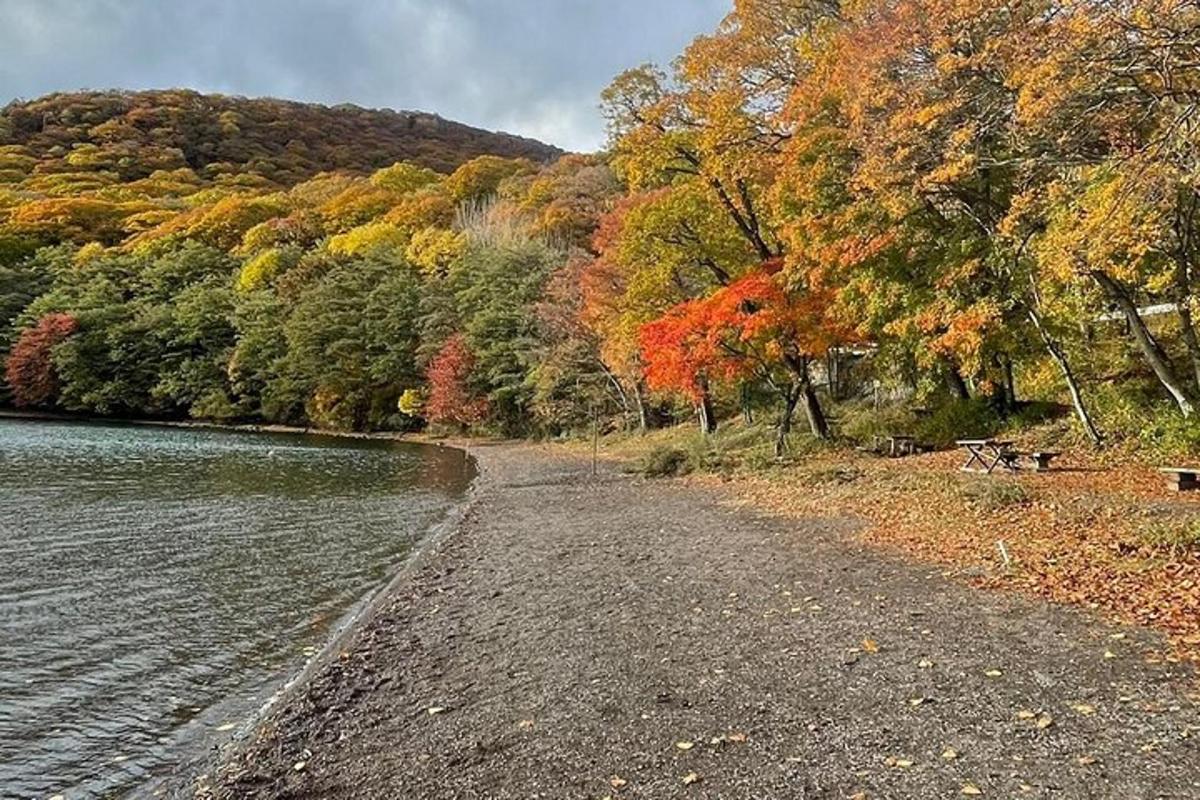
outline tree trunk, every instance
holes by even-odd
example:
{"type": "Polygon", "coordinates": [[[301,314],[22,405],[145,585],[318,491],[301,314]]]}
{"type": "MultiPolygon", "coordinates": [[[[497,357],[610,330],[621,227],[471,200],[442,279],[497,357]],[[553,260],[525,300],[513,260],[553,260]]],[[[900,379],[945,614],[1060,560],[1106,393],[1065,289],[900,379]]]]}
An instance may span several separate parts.
{"type": "Polygon", "coordinates": [[[600,365],[602,371],[612,387],[621,408],[622,422],[622,428],[627,431],[630,421],[631,411],[628,394],[625,390],[617,376],[601,362],[600,365]]]}
{"type": "Polygon", "coordinates": [[[775,459],[782,459],[788,450],[788,443],[787,438],[791,431],[795,408],[800,398],[801,391],[800,387],[794,384],[790,384],[783,389],[782,394],[784,403],[777,426],[777,433],[774,448],[775,459]]]}
{"type": "Polygon", "coordinates": [[[1001,363],[1006,407],[1011,412],[1016,410],[1017,406],[1017,398],[1015,389],[1014,366],[1011,358],[1006,355],[1001,357],[1001,363]]]}
{"type": "Polygon", "coordinates": [[[743,419],[746,425],[752,425],[754,421],[753,414],[753,410],[751,406],[751,396],[749,384],[743,382],[740,388],[740,394],[741,408],[743,419]]]}
{"type": "Polygon", "coordinates": [[[784,354],[784,362],[791,371],[800,390],[800,396],[804,401],[804,405],[811,432],[816,437],[822,439],[828,439],[830,434],[827,422],[809,375],[809,361],[807,357],[794,354],[784,354]]]}
{"type": "Polygon", "coordinates": [[[1196,390],[1200,390],[1200,339],[1198,339],[1187,297],[1185,296],[1177,301],[1178,309],[1178,316],[1180,320],[1182,335],[1191,362],[1196,390]]]}
{"type": "Polygon", "coordinates": [[[1061,371],[1067,384],[1075,413],[1090,441],[1096,446],[1101,446],[1103,438],[1084,403],[1082,393],[1064,350],[1045,327],[1039,313],[1035,309],[1029,308],[1028,315],[1039,334],[1049,354],[1061,371]]]}
{"type": "Polygon", "coordinates": [[[827,355],[827,370],[829,377],[829,387],[830,399],[835,402],[845,399],[847,391],[848,378],[840,348],[831,348],[827,355]]]}
{"type": "Polygon", "coordinates": [[[1105,273],[1094,270],[1091,275],[1107,296],[1116,303],[1124,315],[1130,330],[1142,353],[1160,382],[1173,398],[1184,417],[1190,417],[1194,411],[1193,401],[1183,383],[1178,377],[1167,356],[1153,336],[1139,314],[1136,306],[1124,287],[1105,273]]]}
{"type": "Polygon", "coordinates": [[[710,435],[716,431],[717,425],[709,391],[706,382],[699,388],[701,389],[700,396],[697,408],[697,413],[702,435],[710,435]]]}
{"type": "Polygon", "coordinates": [[[1200,208],[1200,197],[1193,190],[1189,196],[1186,211],[1177,211],[1174,225],[1178,246],[1174,255],[1175,269],[1174,279],[1175,285],[1175,299],[1184,342],[1191,362],[1196,389],[1200,391],[1200,344],[1194,324],[1190,302],[1193,292],[1193,279],[1195,267],[1192,257],[1192,242],[1195,230],[1195,217],[1200,208]]]}
{"type": "Polygon", "coordinates": [[[827,420],[822,409],[816,392],[810,381],[806,377],[801,386],[801,393],[804,401],[805,411],[812,434],[819,439],[830,439],[830,433],[827,420]]]}
{"type": "Polygon", "coordinates": [[[970,393],[967,385],[957,366],[951,362],[947,360],[945,374],[947,385],[954,397],[961,400],[970,400],[970,393]]]}
{"type": "Polygon", "coordinates": [[[645,434],[648,428],[648,417],[642,381],[638,378],[634,383],[634,395],[635,403],[638,419],[638,425],[639,433],[645,434]]]}

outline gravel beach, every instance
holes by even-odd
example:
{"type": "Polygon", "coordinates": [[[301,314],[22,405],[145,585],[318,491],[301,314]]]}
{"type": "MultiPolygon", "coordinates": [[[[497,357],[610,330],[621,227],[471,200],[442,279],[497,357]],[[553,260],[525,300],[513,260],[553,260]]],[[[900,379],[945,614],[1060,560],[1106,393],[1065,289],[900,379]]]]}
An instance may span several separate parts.
{"type": "Polygon", "coordinates": [[[930,798],[967,796],[1050,798],[1200,798],[1200,696],[1192,667],[1144,658],[1164,643],[1148,630],[1112,628],[1082,612],[1011,595],[976,591],[923,564],[908,563],[856,543],[854,520],[795,522],[735,507],[733,492],[676,481],[650,481],[605,467],[593,478],[588,463],[553,448],[500,444],[474,449],[482,474],[467,512],[334,651],[271,711],[256,732],[189,792],[203,798],[930,798]]]}

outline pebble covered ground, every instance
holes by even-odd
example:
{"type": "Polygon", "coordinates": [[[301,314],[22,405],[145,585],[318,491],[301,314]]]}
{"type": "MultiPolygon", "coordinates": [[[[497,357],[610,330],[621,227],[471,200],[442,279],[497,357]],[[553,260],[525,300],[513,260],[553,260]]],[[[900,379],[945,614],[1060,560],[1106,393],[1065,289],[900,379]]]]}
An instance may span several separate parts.
{"type": "Polygon", "coordinates": [[[345,642],[191,793],[204,798],[942,798],[1200,798],[1200,696],[1195,673],[1188,664],[1146,663],[1143,652],[1163,646],[1160,636],[1138,628],[1114,628],[1075,610],[1006,593],[980,591],[855,542],[853,520],[804,522],[739,508],[717,487],[641,479],[604,468],[594,479],[586,463],[545,447],[506,445],[478,449],[481,483],[463,521],[345,642]]]}

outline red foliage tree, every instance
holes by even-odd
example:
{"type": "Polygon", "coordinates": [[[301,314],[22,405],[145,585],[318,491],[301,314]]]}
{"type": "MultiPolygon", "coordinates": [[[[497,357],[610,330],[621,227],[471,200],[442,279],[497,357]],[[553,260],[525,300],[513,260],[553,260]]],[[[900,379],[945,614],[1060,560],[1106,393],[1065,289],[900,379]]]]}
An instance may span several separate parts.
{"type": "Polygon", "coordinates": [[[486,418],[488,407],[486,399],[477,397],[471,393],[468,383],[474,363],[474,359],[462,334],[456,334],[445,343],[426,369],[429,388],[429,398],[425,408],[426,417],[430,422],[454,424],[464,428],[477,424],[486,418]]]}
{"type": "Polygon", "coordinates": [[[830,316],[831,295],[823,290],[790,291],[779,281],[777,263],[769,262],[762,268],[702,299],[685,302],[670,309],[663,317],[642,327],[639,337],[648,385],[653,389],[682,392],[704,407],[710,384],[731,382],[751,378],[760,380],[780,394],[783,404],[778,427],[777,452],[783,453],[795,406],[802,400],[813,435],[828,437],[828,427],[809,375],[810,363],[852,336],[850,329],[830,316]]]}
{"type": "Polygon", "coordinates": [[[55,313],[44,316],[32,327],[23,330],[6,360],[5,379],[12,391],[15,405],[19,407],[37,407],[51,404],[57,396],[58,382],[52,359],[52,349],[75,332],[78,326],[75,318],[69,314],[55,313]]]}

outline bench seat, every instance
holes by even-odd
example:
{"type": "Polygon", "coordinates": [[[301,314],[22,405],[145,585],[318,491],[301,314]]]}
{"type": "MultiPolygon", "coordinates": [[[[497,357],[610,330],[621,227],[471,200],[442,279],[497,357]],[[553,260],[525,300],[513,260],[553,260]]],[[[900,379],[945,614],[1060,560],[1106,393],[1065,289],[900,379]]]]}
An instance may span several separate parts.
{"type": "Polygon", "coordinates": [[[1036,451],[1029,454],[1030,459],[1034,462],[1034,472],[1041,472],[1049,470],[1051,462],[1062,453],[1051,451],[1036,451]]]}
{"type": "Polygon", "coordinates": [[[1200,467],[1191,467],[1187,468],[1160,468],[1159,471],[1167,475],[1170,489],[1178,492],[1195,490],[1200,487],[1200,481],[1198,477],[1200,473],[1200,467]]]}

